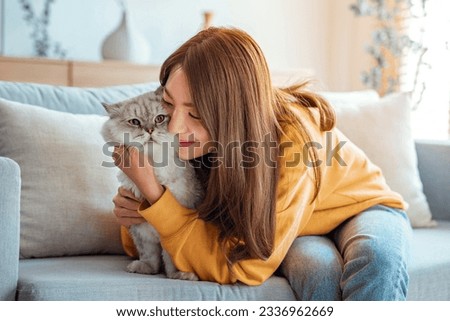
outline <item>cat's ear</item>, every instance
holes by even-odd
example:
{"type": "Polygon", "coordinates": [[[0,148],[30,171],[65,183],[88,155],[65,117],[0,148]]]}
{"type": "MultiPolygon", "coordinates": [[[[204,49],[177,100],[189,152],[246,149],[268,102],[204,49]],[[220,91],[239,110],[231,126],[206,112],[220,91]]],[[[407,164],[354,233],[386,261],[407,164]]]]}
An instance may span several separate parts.
{"type": "Polygon", "coordinates": [[[161,96],[163,93],[164,88],[161,86],[159,86],[155,91],[155,95],[157,96],[161,96]]]}
{"type": "Polygon", "coordinates": [[[118,109],[116,105],[117,104],[108,104],[103,102],[101,103],[102,105],[105,109],[107,113],[111,115],[112,114],[114,114],[117,110],[118,109]]]}

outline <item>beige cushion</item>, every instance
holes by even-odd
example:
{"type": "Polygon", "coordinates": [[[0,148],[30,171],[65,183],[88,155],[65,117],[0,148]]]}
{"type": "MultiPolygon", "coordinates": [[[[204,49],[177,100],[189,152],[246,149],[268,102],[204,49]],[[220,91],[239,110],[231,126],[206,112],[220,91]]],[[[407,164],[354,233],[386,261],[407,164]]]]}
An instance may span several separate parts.
{"type": "Polygon", "coordinates": [[[319,94],[326,98],[332,105],[335,108],[342,108],[352,106],[357,106],[370,103],[376,102],[380,100],[379,94],[374,90],[369,89],[369,90],[352,91],[342,92],[326,92],[328,91],[319,92],[319,94]]]}
{"type": "Polygon", "coordinates": [[[18,103],[0,99],[0,155],[14,159],[20,164],[22,181],[21,198],[21,219],[20,253],[22,258],[107,253],[123,253],[120,240],[119,226],[112,212],[112,198],[117,190],[116,168],[102,166],[103,161],[111,163],[111,158],[103,154],[103,140],[100,134],[101,127],[106,118],[98,115],[76,115],[18,103]]]}
{"type": "Polygon", "coordinates": [[[425,195],[424,195],[417,165],[417,158],[414,141],[412,136],[410,116],[411,112],[410,93],[396,93],[371,102],[363,103],[359,102],[343,104],[334,104],[337,116],[337,126],[348,138],[362,149],[372,161],[381,168],[388,184],[393,190],[399,192],[409,204],[407,212],[413,227],[427,227],[435,225],[425,195]]]}

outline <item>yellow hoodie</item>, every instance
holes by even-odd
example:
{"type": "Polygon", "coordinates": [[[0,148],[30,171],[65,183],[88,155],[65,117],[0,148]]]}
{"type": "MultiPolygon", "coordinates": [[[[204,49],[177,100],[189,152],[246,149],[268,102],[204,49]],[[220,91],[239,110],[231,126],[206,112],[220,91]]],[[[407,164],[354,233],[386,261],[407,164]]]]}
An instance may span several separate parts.
{"type": "MultiPolygon", "coordinates": [[[[285,133],[280,142],[284,150],[278,162],[280,173],[279,183],[277,191],[276,224],[274,251],[267,260],[255,259],[242,260],[232,266],[232,272],[228,269],[223,247],[218,241],[219,231],[217,227],[196,217],[195,210],[186,208],[179,204],[167,188],[159,200],[149,207],[145,201],[138,212],[156,228],[160,235],[162,245],[171,256],[179,270],[195,272],[201,280],[214,281],[223,284],[229,284],[239,281],[249,285],[259,285],[272,275],[280,265],[295,238],[304,235],[323,235],[329,233],[347,219],[374,205],[381,204],[395,208],[406,209],[406,204],[398,193],[394,192],[386,185],[385,180],[379,168],[369,161],[367,157],[358,147],[353,144],[336,128],[328,132],[321,132],[315,122],[305,124],[314,144],[309,145],[292,143],[294,126],[284,126],[285,133]],[[317,152],[322,172],[321,186],[317,198],[311,203],[315,190],[315,180],[313,166],[307,166],[310,162],[307,157],[307,148],[315,148],[317,152]]],[[[131,256],[137,256],[137,252],[127,229],[122,226],[122,241],[126,253],[131,256]]],[[[300,110],[301,117],[305,119],[309,117],[305,111],[300,110]]]]}

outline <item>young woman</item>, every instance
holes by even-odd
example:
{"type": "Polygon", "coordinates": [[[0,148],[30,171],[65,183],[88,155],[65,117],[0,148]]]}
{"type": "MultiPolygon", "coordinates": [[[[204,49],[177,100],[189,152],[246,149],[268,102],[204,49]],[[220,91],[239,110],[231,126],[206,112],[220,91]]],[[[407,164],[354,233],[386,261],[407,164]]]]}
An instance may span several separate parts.
{"type": "Polygon", "coordinates": [[[136,184],[145,197],[143,201],[134,199],[131,193],[121,188],[114,199],[116,216],[121,224],[123,245],[129,256],[137,254],[127,230],[129,225],[148,221],[159,231],[162,244],[180,270],[195,272],[201,279],[227,284],[239,281],[249,285],[261,284],[280,268],[301,300],[402,300],[406,298],[408,282],[407,265],[410,226],[404,211],[406,205],[400,195],[390,190],[378,168],[334,126],[335,118],[333,110],[324,99],[301,86],[279,89],[272,86],[267,64],[259,46],[247,33],[236,29],[210,28],[195,35],[171,55],[162,66],[160,81],[164,89],[163,103],[171,117],[169,131],[179,135],[179,158],[201,164],[199,175],[204,183],[207,196],[196,210],[185,208],[178,203],[169,190],[156,181],[150,161],[140,168],[138,151],[117,148],[115,162],[136,184]],[[130,165],[125,168],[119,164],[126,156],[130,165]]]}

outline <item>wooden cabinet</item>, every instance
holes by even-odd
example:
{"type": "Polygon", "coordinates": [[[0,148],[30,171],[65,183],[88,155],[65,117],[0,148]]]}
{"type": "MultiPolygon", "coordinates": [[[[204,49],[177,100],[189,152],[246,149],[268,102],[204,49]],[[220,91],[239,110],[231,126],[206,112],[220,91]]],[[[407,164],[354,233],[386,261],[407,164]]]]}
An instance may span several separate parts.
{"type": "Polygon", "coordinates": [[[39,83],[57,85],[84,87],[96,87],[159,81],[159,76],[160,66],[156,65],[141,65],[117,61],[90,62],[55,60],[36,58],[28,58],[0,57],[0,80],[10,81],[39,83]]]}
{"type": "MultiPolygon", "coordinates": [[[[0,80],[11,81],[24,82],[83,87],[97,87],[150,82],[159,80],[160,65],[142,65],[116,61],[91,62],[55,60],[36,58],[17,58],[0,56],[0,80]]],[[[273,84],[277,86],[285,86],[313,78],[314,71],[306,69],[289,69],[287,70],[272,70],[271,74],[273,84]]]]}

